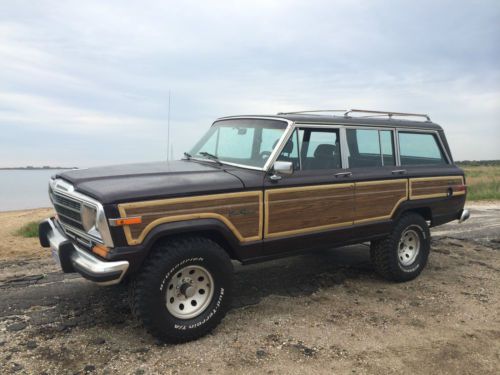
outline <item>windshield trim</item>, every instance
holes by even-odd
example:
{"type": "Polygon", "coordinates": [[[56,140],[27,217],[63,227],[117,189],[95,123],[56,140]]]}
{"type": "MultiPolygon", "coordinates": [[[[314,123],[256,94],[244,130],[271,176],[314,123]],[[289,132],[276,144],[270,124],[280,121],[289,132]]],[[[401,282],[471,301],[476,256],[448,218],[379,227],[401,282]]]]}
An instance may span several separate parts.
{"type": "MultiPolygon", "coordinates": [[[[284,131],[277,144],[266,162],[263,167],[256,167],[248,165],[229,162],[224,161],[223,159],[219,159],[218,161],[223,164],[242,168],[246,169],[262,171],[267,172],[272,164],[272,162],[278,154],[278,150],[281,150],[284,140],[288,138],[291,128],[292,130],[293,121],[284,118],[278,117],[254,116],[230,116],[217,119],[212,123],[211,127],[218,123],[226,120],[253,119],[272,120],[285,122],[287,125],[284,129],[284,131]]],[[[206,158],[201,158],[192,156],[190,159],[193,160],[216,163],[217,161],[206,158]]]]}

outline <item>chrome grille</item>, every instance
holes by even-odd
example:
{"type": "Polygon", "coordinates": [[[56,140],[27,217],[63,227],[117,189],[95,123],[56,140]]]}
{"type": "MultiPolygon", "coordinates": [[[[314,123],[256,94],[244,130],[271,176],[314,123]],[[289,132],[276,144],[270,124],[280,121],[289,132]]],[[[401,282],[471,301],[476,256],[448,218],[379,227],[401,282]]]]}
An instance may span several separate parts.
{"type": "Polygon", "coordinates": [[[91,248],[94,243],[105,244],[110,247],[113,247],[113,243],[102,204],[94,199],[78,192],[74,188],[70,183],[61,179],[58,178],[49,180],[49,196],[57,214],[57,220],[67,236],[71,240],[78,243],[81,248],[91,248]],[[94,209],[96,217],[95,226],[89,230],[85,230],[83,223],[84,213],[88,214],[86,207],[94,209]]]}
{"type": "Polygon", "coordinates": [[[52,196],[54,207],[58,215],[59,220],[64,224],[71,226],[80,230],[84,230],[81,217],[81,202],[62,195],[57,192],[53,192],[52,196]]]}
{"type": "Polygon", "coordinates": [[[68,198],[56,193],[53,197],[54,199],[54,203],[56,203],[78,211],[79,213],[81,208],[81,203],[75,200],[71,199],[68,198]]]}

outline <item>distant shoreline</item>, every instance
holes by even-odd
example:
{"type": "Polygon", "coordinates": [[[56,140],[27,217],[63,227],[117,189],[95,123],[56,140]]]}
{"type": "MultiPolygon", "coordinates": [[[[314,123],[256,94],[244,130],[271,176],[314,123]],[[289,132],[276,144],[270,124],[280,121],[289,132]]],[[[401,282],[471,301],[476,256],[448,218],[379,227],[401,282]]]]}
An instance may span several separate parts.
{"type": "Polygon", "coordinates": [[[0,167],[0,170],[25,170],[29,171],[36,170],[60,170],[79,169],[76,167],[0,167]]]}

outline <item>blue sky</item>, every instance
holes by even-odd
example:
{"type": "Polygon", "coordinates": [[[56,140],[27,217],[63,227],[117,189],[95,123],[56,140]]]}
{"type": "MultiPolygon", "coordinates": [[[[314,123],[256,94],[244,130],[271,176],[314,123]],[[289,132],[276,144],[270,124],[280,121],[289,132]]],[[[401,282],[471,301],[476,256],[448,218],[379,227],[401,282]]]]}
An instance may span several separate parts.
{"type": "Polygon", "coordinates": [[[455,159],[500,159],[500,1],[271,1],[87,1],[1,1],[0,6],[0,166],[57,164],[84,167],[128,162],[166,159],[168,92],[172,93],[171,136],[175,157],[189,149],[216,117],[237,114],[267,114],[281,111],[321,108],[361,108],[430,113],[433,120],[445,128],[455,159]]]}

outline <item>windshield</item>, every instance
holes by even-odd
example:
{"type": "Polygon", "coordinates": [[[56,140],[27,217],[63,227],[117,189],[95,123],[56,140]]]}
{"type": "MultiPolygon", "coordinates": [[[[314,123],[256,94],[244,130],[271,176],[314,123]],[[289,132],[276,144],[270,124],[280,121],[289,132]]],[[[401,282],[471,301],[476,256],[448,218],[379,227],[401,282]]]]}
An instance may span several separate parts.
{"type": "Polygon", "coordinates": [[[274,120],[252,119],[236,119],[232,120],[223,120],[216,122],[195,146],[190,153],[193,157],[217,160],[223,163],[233,163],[253,167],[263,168],[285,130],[287,125],[284,121],[274,120]]]}

